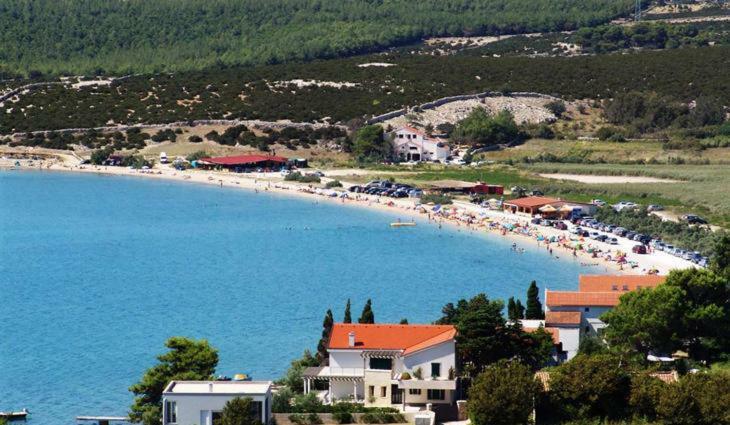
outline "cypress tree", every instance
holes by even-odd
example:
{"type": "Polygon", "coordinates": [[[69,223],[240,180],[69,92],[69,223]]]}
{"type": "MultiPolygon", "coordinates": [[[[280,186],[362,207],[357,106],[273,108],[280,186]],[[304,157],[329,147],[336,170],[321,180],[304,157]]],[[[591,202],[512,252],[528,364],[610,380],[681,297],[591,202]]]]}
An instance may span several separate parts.
{"type": "Polygon", "coordinates": [[[343,323],[350,323],[352,322],[351,315],[351,302],[349,298],[348,298],[345,310],[344,315],[343,323]]]}
{"type": "Polygon", "coordinates": [[[328,358],[327,345],[333,326],[334,322],[332,313],[330,309],[328,309],[323,321],[323,325],[322,336],[318,344],[317,349],[317,358],[320,364],[324,364],[326,359],[328,358]]]}
{"type": "Polygon", "coordinates": [[[371,299],[368,299],[365,305],[361,315],[357,323],[364,324],[371,324],[375,323],[374,315],[372,309],[372,304],[371,299]]]}
{"type": "Polygon", "coordinates": [[[525,317],[525,308],[522,304],[520,300],[518,298],[515,303],[515,310],[516,316],[520,319],[524,319],[525,317]]]}
{"type": "Polygon", "coordinates": [[[536,281],[532,281],[529,288],[527,292],[526,311],[525,318],[528,319],[538,319],[536,320],[544,319],[544,314],[541,303],[539,299],[539,289],[537,286],[536,281]]]}
{"type": "Polygon", "coordinates": [[[508,301],[507,310],[508,319],[513,321],[518,319],[517,315],[516,304],[514,298],[515,297],[510,297],[508,301]]]}
{"type": "Polygon", "coordinates": [[[404,318],[400,320],[400,324],[403,325],[407,325],[409,324],[407,318],[404,318]]]}

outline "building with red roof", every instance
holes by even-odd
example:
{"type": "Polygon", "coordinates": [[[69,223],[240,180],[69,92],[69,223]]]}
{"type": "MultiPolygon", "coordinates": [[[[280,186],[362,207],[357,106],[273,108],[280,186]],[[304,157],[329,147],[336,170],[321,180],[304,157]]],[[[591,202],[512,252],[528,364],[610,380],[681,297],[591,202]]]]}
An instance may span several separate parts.
{"type": "Polygon", "coordinates": [[[322,385],[326,383],[327,389],[323,395],[325,401],[344,400],[361,401],[370,406],[421,405],[428,403],[453,403],[456,388],[455,327],[451,325],[354,324],[337,323],[333,325],[328,344],[329,362],[327,366],[308,368],[303,375],[305,392],[311,391],[317,381],[322,385]]]}
{"type": "Polygon", "coordinates": [[[645,288],[654,288],[666,280],[666,276],[652,275],[581,275],[579,278],[579,292],[625,292],[645,288]]]}
{"type": "Polygon", "coordinates": [[[573,357],[577,352],[581,338],[588,336],[596,336],[607,325],[599,318],[606,312],[617,306],[620,302],[620,297],[631,291],[646,288],[654,288],[665,281],[665,276],[649,275],[580,275],[579,280],[579,291],[545,291],[545,319],[543,323],[545,327],[554,327],[558,329],[560,344],[558,357],[567,360],[573,357]]]}
{"type": "Polygon", "coordinates": [[[393,152],[395,156],[404,161],[415,161],[419,162],[424,161],[436,161],[445,162],[452,153],[447,143],[443,140],[430,137],[422,130],[409,126],[405,126],[396,130],[392,133],[393,141],[393,152]]]}

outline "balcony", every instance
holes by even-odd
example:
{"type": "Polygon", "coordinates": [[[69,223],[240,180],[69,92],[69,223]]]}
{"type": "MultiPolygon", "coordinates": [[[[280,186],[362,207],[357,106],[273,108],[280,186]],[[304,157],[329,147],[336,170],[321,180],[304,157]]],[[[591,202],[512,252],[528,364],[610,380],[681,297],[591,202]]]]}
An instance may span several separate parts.
{"type": "Polygon", "coordinates": [[[364,377],[365,371],[363,368],[343,368],[327,366],[322,367],[310,367],[305,369],[303,373],[303,377],[308,378],[322,379],[331,378],[360,378],[364,377]]]}

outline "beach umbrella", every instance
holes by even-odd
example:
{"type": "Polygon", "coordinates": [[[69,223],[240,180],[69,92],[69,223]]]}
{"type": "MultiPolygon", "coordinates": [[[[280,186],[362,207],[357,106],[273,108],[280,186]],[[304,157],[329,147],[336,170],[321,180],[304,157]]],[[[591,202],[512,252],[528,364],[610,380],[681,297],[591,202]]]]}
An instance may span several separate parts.
{"type": "Polygon", "coordinates": [[[432,211],[437,212],[441,210],[441,206],[442,205],[439,204],[435,205],[432,209],[432,211]]]}
{"type": "Polygon", "coordinates": [[[560,213],[561,212],[572,212],[574,208],[574,206],[566,204],[559,208],[560,213]]]}
{"type": "Polygon", "coordinates": [[[557,211],[557,209],[551,205],[548,204],[540,208],[539,207],[539,211],[544,212],[553,212],[557,211]]]}

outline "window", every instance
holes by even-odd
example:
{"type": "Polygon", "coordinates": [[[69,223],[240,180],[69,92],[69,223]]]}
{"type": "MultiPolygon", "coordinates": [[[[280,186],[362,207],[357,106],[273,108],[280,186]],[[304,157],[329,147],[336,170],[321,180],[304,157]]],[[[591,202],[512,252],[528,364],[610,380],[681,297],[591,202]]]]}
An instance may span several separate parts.
{"type": "Polygon", "coordinates": [[[369,363],[370,369],[383,370],[392,370],[392,359],[380,358],[371,358],[369,363]]]}
{"type": "Polygon", "coordinates": [[[436,378],[441,376],[441,364],[439,363],[431,363],[431,377],[436,377],[436,378]]]}
{"type": "Polygon", "coordinates": [[[427,393],[427,398],[430,400],[445,400],[445,390],[435,389],[429,389],[427,393]]]}
{"type": "Polygon", "coordinates": [[[380,397],[386,397],[387,395],[387,387],[383,386],[381,386],[380,397]]]}
{"type": "Polygon", "coordinates": [[[585,307],[584,311],[587,312],[591,311],[590,310],[590,308],[589,307],[585,307]]]}
{"type": "Polygon", "coordinates": [[[221,425],[222,423],[222,412],[220,411],[213,411],[212,414],[212,425],[221,425]]]}
{"type": "Polygon", "coordinates": [[[177,405],[175,401],[165,401],[165,407],[164,405],[165,411],[166,423],[173,424],[177,423],[177,405]]]}
{"type": "Polygon", "coordinates": [[[409,389],[409,394],[412,395],[421,395],[421,389],[409,389]]]}
{"type": "Polygon", "coordinates": [[[263,409],[263,403],[260,401],[252,401],[251,406],[251,412],[252,418],[259,422],[262,421],[263,409]]]}
{"type": "Polygon", "coordinates": [[[590,328],[591,327],[587,326],[585,328],[585,332],[587,335],[590,331],[590,328]]]}
{"type": "Polygon", "coordinates": [[[618,286],[616,285],[612,285],[612,289],[613,291],[617,291],[618,290],[618,286]]]}
{"type": "Polygon", "coordinates": [[[374,385],[373,387],[372,385],[368,387],[368,393],[369,397],[374,397],[374,385]]]}

